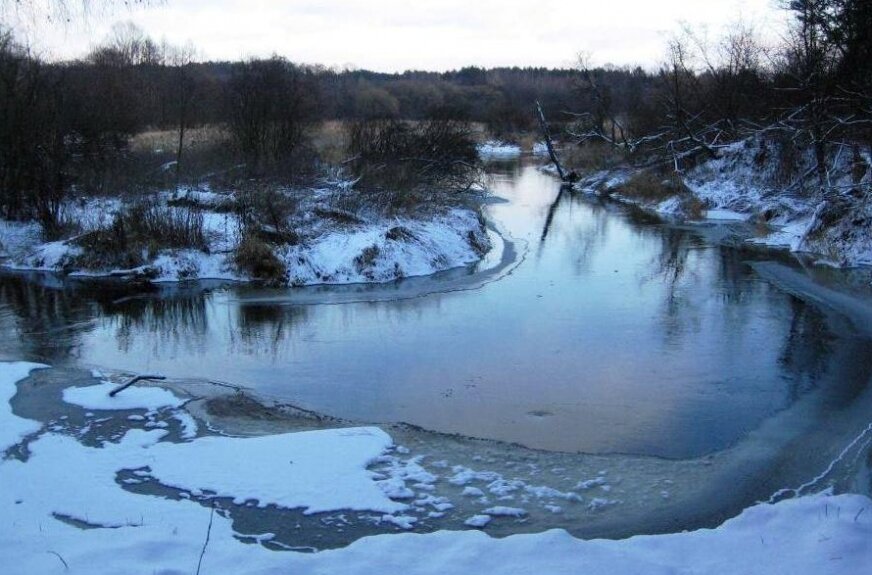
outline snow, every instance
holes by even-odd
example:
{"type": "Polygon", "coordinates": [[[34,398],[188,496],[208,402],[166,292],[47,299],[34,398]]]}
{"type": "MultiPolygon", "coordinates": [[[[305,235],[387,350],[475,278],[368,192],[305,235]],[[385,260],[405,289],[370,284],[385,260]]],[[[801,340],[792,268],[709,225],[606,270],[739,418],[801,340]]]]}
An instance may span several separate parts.
{"type": "Polygon", "coordinates": [[[18,443],[25,437],[40,430],[42,425],[38,422],[19,417],[13,414],[9,401],[15,394],[17,390],[16,383],[30,374],[34,369],[45,368],[45,365],[25,362],[2,362],[0,366],[0,455],[10,447],[18,443]]]}
{"type": "Polygon", "coordinates": [[[482,255],[474,249],[469,240],[472,233],[482,245],[489,245],[490,241],[482,229],[477,214],[469,210],[451,209],[447,213],[424,220],[414,220],[407,218],[397,218],[330,232],[303,244],[288,246],[278,252],[278,256],[286,265],[290,273],[290,284],[297,285],[361,283],[390,281],[402,277],[428,275],[438,271],[462,266],[478,262],[482,255]],[[392,237],[390,230],[405,230],[401,237],[392,237]]]}
{"type": "Polygon", "coordinates": [[[731,221],[747,221],[750,217],[750,215],[724,209],[710,209],[705,211],[705,217],[710,220],[731,221]]]}
{"type": "Polygon", "coordinates": [[[209,491],[220,497],[229,497],[239,504],[252,500],[260,507],[271,505],[283,508],[303,508],[306,514],[346,509],[392,513],[406,509],[407,505],[390,500],[374,481],[366,466],[393,444],[389,435],[377,428],[345,428],[302,432],[259,437],[239,438],[219,436],[202,437],[183,444],[159,443],[149,448],[147,462],[151,475],[162,484],[190,492],[209,491]],[[248,468],[254,473],[242,473],[248,468]]]}
{"type": "Polygon", "coordinates": [[[491,522],[492,518],[488,515],[481,514],[479,515],[474,515],[465,520],[464,524],[470,527],[477,528],[484,528],[487,524],[491,522]]]}
{"type": "Polygon", "coordinates": [[[812,220],[810,216],[796,220],[765,236],[748,240],[752,243],[774,247],[781,247],[790,249],[792,251],[799,251],[800,247],[812,220]]]}
{"type": "Polygon", "coordinates": [[[0,258],[14,258],[21,257],[39,243],[41,231],[40,226],[33,222],[27,223],[7,221],[0,219],[0,258]]]}
{"type": "MultiPolygon", "coordinates": [[[[314,214],[319,210],[335,213],[345,213],[334,207],[336,190],[310,190],[300,201],[301,207],[288,226],[301,234],[301,242],[279,246],[274,250],[288,271],[288,283],[292,285],[335,284],[385,282],[405,277],[428,275],[439,271],[478,263],[494,243],[491,232],[485,228],[476,210],[458,207],[435,207],[416,216],[396,217],[379,213],[370,206],[362,208],[366,215],[348,214],[348,222],[338,223],[314,214]]],[[[165,249],[149,255],[148,263],[132,269],[70,269],[76,258],[85,252],[70,240],[39,243],[39,227],[17,225],[0,220],[0,257],[7,256],[5,265],[13,269],[64,272],[73,277],[148,277],[156,283],[202,280],[245,281],[250,279],[233,264],[233,252],[240,240],[240,225],[236,214],[210,211],[231,201],[232,195],[192,189],[160,195],[166,201],[182,201],[203,207],[203,232],[207,242],[207,249],[165,249]]],[[[120,203],[89,201],[75,205],[75,213],[93,229],[105,223],[107,216],[122,208],[120,203]],[[98,210],[110,210],[101,215],[98,210]]],[[[190,209],[171,205],[170,210],[190,209]]],[[[357,194],[353,189],[338,194],[357,194]]]]}
{"type": "Polygon", "coordinates": [[[454,485],[460,486],[464,486],[473,481],[494,481],[502,478],[498,473],[490,471],[474,471],[468,468],[461,466],[454,466],[452,469],[454,475],[448,479],[448,482],[454,485]]]}
{"type": "Polygon", "coordinates": [[[224,208],[232,205],[233,197],[229,194],[223,194],[214,192],[209,190],[208,186],[202,186],[203,189],[187,188],[181,188],[175,191],[170,198],[172,201],[181,202],[208,208],[224,208]]]}
{"type": "Polygon", "coordinates": [[[546,157],[549,155],[547,144],[543,141],[541,142],[535,142],[532,147],[532,153],[537,156],[546,157]]]}
{"type": "Polygon", "coordinates": [[[520,156],[522,152],[520,146],[513,144],[496,140],[489,140],[478,145],[477,148],[479,156],[485,159],[508,159],[520,156]]]}
{"type": "Polygon", "coordinates": [[[405,530],[412,529],[417,521],[417,518],[413,516],[399,515],[382,515],[381,521],[393,524],[399,528],[405,530]]]}
{"type": "Polygon", "coordinates": [[[485,495],[483,491],[476,487],[470,486],[466,486],[462,491],[461,495],[467,497],[482,497],[485,495]]]}
{"type": "Polygon", "coordinates": [[[163,251],[148,267],[156,270],[157,275],[153,281],[157,283],[171,283],[185,280],[196,279],[230,280],[235,282],[243,278],[231,268],[226,254],[216,253],[207,254],[196,250],[187,250],[163,251]]]}
{"type": "Polygon", "coordinates": [[[120,410],[143,409],[151,411],[166,407],[178,407],[182,405],[182,400],[166,389],[135,384],[114,396],[110,396],[109,392],[120,386],[109,382],[104,382],[100,384],[82,387],[71,387],[63,390],[63,401],[88,409],[99,410],[120,410]]]}
{"type": "MultiPolygon", "coordinates": [[[[718,158],[699,163],[685,171],[683,182],[690,193],[647,204],[621,195],[621,187],[634,173],[624,168],[595,172],[577,184],[578,188],[589,193],[608,193],[616,200],[634,204],[668,217],[686,217],[689,198],[696,199],[705,209],[705,219],[711,221],[749,221],[756,218],[767,223],[770,229],[766,235],[747,240],[760,245],[787,248],[795,252],[810,252],[823,257],[825,262],[847,267],[872,263],[872,203],[853,200],[847,192],[856,186],[851,179],[851,165],[848,153],[836,158],[830,170],[831,185],[836,209],[830,211],[827,224],[816,227],[824,219],[819,217],[824,206],[816,178],[812,176],[803,181],[797,176],[788,177],[779,173],[777,158],[781,144],[762,138],[747,138],[720,148],[718,158]]],[[[811,173],[815,161],[809,149],[798,155],[792,174],[811,173]]],[[[868,171],[862,185],[872,185],[872,170],[868,171]]],[[[866,162],[870,162],[869,155],[864,155],[866,162]]]]}
{"type": "Polygon", "coordinates": [[[585,480],[578,482],[575,488],[582,490],[588,490],[592,488],[605,485],[606,481],[604,477],[600,476],[593,479],[585,480]]]}
{"type": "Polygon", "coordinates": [[[36,246],[33,251],[22,258],[21,263],[13,263],[9,266],[16,269],[23,269],[43,271],[55,271],[65,268],[71,259],[81,254],[83,249],[67,243],[63,241],[55,241],[36,246]]]}
{"type": "Polygon", "coordinates": [[[482,513],[486,515],[494,516],[515,517],[519,518],[527,515],[527,511],[521,508],[502,506],[496,506],[485,509],[482,513]]]}
{"type": "MultiPolygon", "coordinates": [[[[345,547],[316,553],[278,552],[239,540],[228,512],[191,500],[208,488],[236,500],[317,509],[391,509],[378,519],[406,530],[415,526],[417,518],[393,512],[402,506],[385,498],[366,469],[371,460],[391,450],[391,437],[375,427],[316,431],[251,438],[201,438],[182,444],[164,443],[165,431],[130,430],[117,441],[90,448],[72,437],[47,432],[30,442],[28,460],[0,459],[0,555],[6,575],[41,573],[194,573],[202,552],[203,573],[245,572],[260,575],[287,573],[371,573],[375,564],[380,572],[424,575],[486,572],[572,574],[576,573],[651,574],[691,573],[706,575],[791,573],[797,575],[828,575],[861,573],[872,561],[872,500],[864,496],[819,494],[751,507],[715,529],[614,540],[579,540],[560,530],[493,538],[478,530],[384,534],[360,539],[345,547]],[[117,483],[119,469],[135,470],[134,477],[167,481],[191,492],[178,500],[127,491],[117,483]],[[92,528],[78,528],[71,520],[92,528]]],[[[16,382],[40,365],[8,362],[2,366],[3,428],[12,418],[5,408],[16,382]]],[[[481,528],[492,518],[489,512],[467,518],[466,526],[481,528]]],[[[485,511],[519,517],[522,509],[497,507],[485,511]]],[[[274,538],[272,532],[246,534],[260,543],[274,538]]]]}
{"type": "Polygon", "coordinates": [[[198,426],[195,419],[188,413],[184,411],[178,410],[173,413],[173,418],[180,422],[181,430],[180,435],[182,439],[190,440],[196,438],[198,434],[198,426]]]}

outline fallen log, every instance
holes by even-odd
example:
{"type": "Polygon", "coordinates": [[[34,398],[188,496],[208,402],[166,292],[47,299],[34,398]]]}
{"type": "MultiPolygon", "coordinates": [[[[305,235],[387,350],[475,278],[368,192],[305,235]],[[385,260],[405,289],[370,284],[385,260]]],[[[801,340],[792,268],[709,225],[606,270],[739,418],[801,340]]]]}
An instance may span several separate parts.
{"type": "Polygon", "coordinates": [[[139,375],[134,377],[128,382],[114,389],[109,392],[109,396],[113,397],[136,383],[142,380],[164,380],[167,378],[165,376],[155,375],[139,375]]]}

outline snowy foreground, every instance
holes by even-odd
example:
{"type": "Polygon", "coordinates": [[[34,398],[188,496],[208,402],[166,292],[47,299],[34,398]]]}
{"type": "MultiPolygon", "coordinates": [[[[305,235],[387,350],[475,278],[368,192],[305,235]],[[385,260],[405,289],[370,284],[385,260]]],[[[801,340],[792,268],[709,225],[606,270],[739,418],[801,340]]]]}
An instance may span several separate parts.
{"type": "MultiPolygon", "coordinates": [[[[181,408],[183,402],[166,389],[137,386],[110,400],[108,383],[64,390],[62,401],[115,418],[118,409],[176,409],[187,439],[179,443],[166,441],[167,429],[130,429],[97,446],[88,446],[78,439],[13,414],[9,401],[16,393],[16,383],[40,365],[19,362],[0,364],[0,448],[7,455],[0,463],[0,556],[5,574],[60,573],[553,573],[652,574],[669,573],[850,574],[863,572],[872,562],[872,501],[860,495],[818,495],[754,506],[716,529],[622,540],[579,540],[560,530],[495,539],[478,530],[390,534],[361,538],[345,548],[314,553],[282,552],[240,541],[226,515],[189,499],[196,494],[208,493],[264,507],[301,508],[307,514],[330,510],[363,510],[394,516],[405,506],[379,487],[368,467],[393,444],[389,435],[375,427],[313,431],[256,437],[197,436],[196,423],[181,408]],[[184,490],[188,496],[177,500],[127,491],[121,485],[146,480],[184,490]]],[[[257,538],[269,542],[269,533],[257,538]]]]}
{"type": "MultiPolygon", "coordinates": [[[[768,231],[750,239],[750,243],[815,254],[821,263],[846,267],[872,264],[872,202],[855,202],[851,197],[851,165],[846,154],[831,171],[831,185],[837,192],[835,203],[839,208],[836,214],[823,212],[827,207],[815,189],[816,178],[808,178],[800,183],[798,176],[785,184],[774,159],[774,144],[751,138],[739,141],[719,149],[720,158],[703,162],[685,172],[683,182],[690,197],[676,195],[660,200],[643,202],[622,194],[622,188],[636,173],[626,168],[596,172],[576,185],[587,192],[607,195],[621,201],[636,204],[665,216],[686,216],[688,200],[692,199],[704,207],[701,215],[708,221],[732,221],[765,223],[768,231]]],[[[808,174],[814,165],[809,155],[798,160],[797,172],[808,174]]],[[[872,170],[868,170],[861,184],[867,186],[872,184],[872,170]]],[[[865,161],[872,166],[872,158],[865,156],[865,161]]]]}
{"type": "MultiPolygon", "coordinates": [[[[287,271],[287,285],[343,284],[393,281],[404,277],[421,276],[478,262],[491,245],[491,237],[477,211],[473,208],[440,206],[414,216],[388,216],[375,210],[360,209],[352,212],[334,207],[348,191],[325,189],[309,191],[293,200],[300,202],[300,210],[286,225],[300,235],[298,242],[277,245],[274,252],[287,271]]],[[[199,279],[245,281],[253,279],[234,265],[234,251],[241,238],[241,225],[236,215],[226,208],[234,194],[190,189],[161,195],[161,201],[168,210],[200,209],[203,216],[206,249],[167,249],[151,255],[147,264],[131,269],[103,268],[83,268],[77,263],[85,251],[72,240],[42,243],[38,224],[0,221],[0,262],[10,269],[61,272],[73,277],[146,277],[155,282],[174,282],[199,279]]],[[[67,211],[83,225],[85,231],[108,226],[115,212],[124,208],[117,199],[97,199],[69,205],[67,211]]]]}

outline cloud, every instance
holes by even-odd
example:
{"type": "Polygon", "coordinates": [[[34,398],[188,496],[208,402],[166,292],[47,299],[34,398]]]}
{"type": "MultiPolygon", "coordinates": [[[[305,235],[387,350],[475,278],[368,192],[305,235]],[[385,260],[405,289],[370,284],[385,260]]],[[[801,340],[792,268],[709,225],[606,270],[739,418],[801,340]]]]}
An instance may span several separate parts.
{"type": "Polygon", "coordinates": [[[41,34],[38,46],[51,56],[67,58],[80,56],[105,35],[114,19],[130,19],[154,37],[179,44],[191,41],[209,59],[233,59],[277,53],[296,61],[340,66],[351,62],[359,67],[388,71],[411,69],[445,70],[467,65],[496,66],[509,65],[564,66],[573,62],[578,52],[589,52],[597,63],[652,65],[659,61],[666,32],[676,29],[679,19],[694,25],[705,25],[714,31],[741,16],[768,25],[781,19],[770,0],[713,0],[690,4],[683,0],[633,1],[481,0],[417,0],[320,1],[234,0],[167,0],[166,4],[146,9],[135,9],[70,29],[41,34]]]}

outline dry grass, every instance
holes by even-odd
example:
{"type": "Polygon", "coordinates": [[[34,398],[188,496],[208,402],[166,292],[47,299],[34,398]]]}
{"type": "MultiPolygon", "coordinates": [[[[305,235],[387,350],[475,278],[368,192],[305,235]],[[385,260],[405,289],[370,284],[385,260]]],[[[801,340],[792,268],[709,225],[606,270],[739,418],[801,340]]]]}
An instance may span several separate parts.
{"type": "Polygon", "coordinates": [[[677,197],[680,203],[680,211],[684,217],[690,220],[698,220],[703,219],[706,209],[706,204],[690,192],[677,175],[664,176],[650,171],[645,171],[636,174],[619,189],[621,195],[639,201],[644,204],[657,204],[671,198],[677,197]]]}
{"type": "Polygon", "coordinates": [[[586,171],[606,169],[619,165],[626,160],[625,155],[606,143],[600,142],[589,142],[582,146],[570,144],[560,150],[559,155],[562,162],[570,168],[579,171],[586,171]]]}
{"type": "Polygon", "coordinates": [[[339,165],[347,159],[347,152],[349,140],[347,123],[342,121],[328,121],[322,123],[312,131],[312,144],[319,158],[326,163],[333,165],[339,165]]]}
{"type": "Polygon", "coordinates": [[[648,203],[660,202],[672,197],[676,194],[676,189],[672,186],[661,176],[649,171],[644,171],[635,175],[620,187],[620,191],[621,195],[648,203]]]}
{"type": "Polygon", "coordinates": [[[247,273],[250,277],[265,281],[271,284],[281,285],[287,282],[287,269],[275,254],[272,247],[254,234],[245,234],[233,254],[234,262],[238,270],[247,273]]]}
{"type": "MultiPolygon", "coordinates": [[[[175,153],[178,145],[178,129],[168,130],[151,130],[140,133],[132,137],[129,143],[131,151],[135,153],[175,153]]],[[[230,133],[224,126],[216,125],[209,125],[200,127],[187,129],[185,133],[184,151],[192,151],[213,146],[226,144],[230,142],[230,133]]]]}
{"type": "Polygon", "coordinates": [[[154,199],[145,199],[134,204],[115,216],[112,222],[83,234],[75,239],[74,243],[83,249],[83,253],[74,260],[75,267],[86,269],[134,268],[141,265],[165,249],[188,249],[207,250],[204,229],[204,219],[201,211],[193,208],[172,208],[160,205],[154,199]]]}

